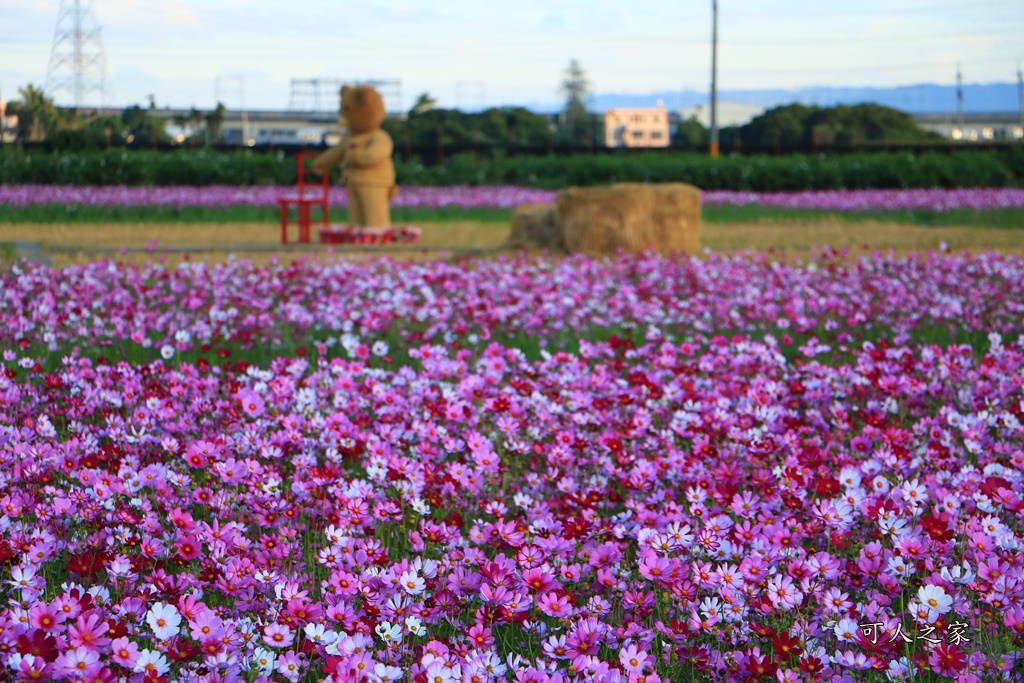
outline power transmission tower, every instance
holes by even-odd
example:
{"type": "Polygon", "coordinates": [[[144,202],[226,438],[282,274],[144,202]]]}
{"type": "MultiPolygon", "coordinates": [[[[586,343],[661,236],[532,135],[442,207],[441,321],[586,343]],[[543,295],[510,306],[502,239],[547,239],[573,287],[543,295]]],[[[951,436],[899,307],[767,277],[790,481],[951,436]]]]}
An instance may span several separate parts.
{"type": "Polygon", "coordinates": [[[337,79],[297,79],[293,78],[290,82],[290,93],[288,109],[292,111],[312,111],[316,112],[333,110],[337,109],[338,93],[344,81],[337,79]]]}
{"type": "Polygon", "coordinates": [[[378,90],[384,100],[386,110],[397,114],[402,111],[401,92],[401,80],[389,80],[379,79],[347,81],[340,79],[298,79],[292,78],[290,84],[289,111],[299,111],[316,112],[337,110],[339,102],[339,93],[341,86],[347,83],[351,85],[368,85],[378,90]]]}
{"type": "Polygon", "coordinates": [[[46,91],[52,96],[57,92],[64,90],[70,91],[76,109],[82,109],[86,104],[87,95],[94,92],[100,94],[100,106],[105,105],[107,96],[106,61],[99,28],[93,14],[90,0],[61,0],[46,78],[46,91]]]}
{"type": "Polygon", "coordinates": [[[355,82],[358,85],[369,85],[378,91],[384,100],[386,111],[390,112],[394,115],[398,115],[404,111],[402,102],[401,87],[401,79],[370,79],[355,82]]]}

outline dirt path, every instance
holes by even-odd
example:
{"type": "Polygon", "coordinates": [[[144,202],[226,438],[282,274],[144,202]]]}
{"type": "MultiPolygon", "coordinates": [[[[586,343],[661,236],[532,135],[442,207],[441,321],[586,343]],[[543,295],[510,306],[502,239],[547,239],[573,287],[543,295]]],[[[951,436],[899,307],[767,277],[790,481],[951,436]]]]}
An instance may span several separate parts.
{"type": "MultiPolygon", "coordinates": [[[[129,262],[163,259],[172,264],[187,258],[221,262],[232,256],[261,263],[307,257],[331,257],[339,255],[360,259],[386,255],[397,260],[419,260],[459,255],[514,254],[519,250],[502,249],[509,235],[509,226],[499,222],[469,221],[421,222],[422,240],[414,246],[360,247],[345,245],[281,245],[279,225],[268,223],[224,223],[0,224],[0,243],[21,243],[40,258],[58,266],[110,257],[129,262]]],[[[1024,255],[1024,231],[970,227],[930,227],[878,222],[856,222],[828,219],[815,221],[759,222],[736,224],[704,224],[701,242],[703,248],[718,252],[771,250],[802,258],[819,247],[848,248],[853,254],[892,249],[899,253],[936,250],[945,246],[951,250],[978,252],[990,249],[1024,255]]]]}
{"type": "Polygon", "coordinates": [[[898,253],[933,251],[945,247],[954,252],[964,250],[974,253],[991,250],[1024,255],[1024,231],[1011,229],[972,227],[936,227],[872,221],[845,221],[838,218],[812,221],[790,221],[784,222],[766,221],[738,224],[705,224],[702,236],[702,245],[717,251],[765,250],[808,251],[816,247],[828,246],[837,249],[846,248],[858,253],[892,249],[898,253]]]}

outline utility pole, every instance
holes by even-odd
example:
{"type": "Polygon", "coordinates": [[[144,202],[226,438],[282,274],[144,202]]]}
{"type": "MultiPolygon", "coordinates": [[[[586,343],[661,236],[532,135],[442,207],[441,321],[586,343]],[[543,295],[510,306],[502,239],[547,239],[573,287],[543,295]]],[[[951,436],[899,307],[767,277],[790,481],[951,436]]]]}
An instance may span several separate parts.
{"type": "Polygon", "coordinates": [[[718,126],[717,121],[717,19],[718,13],[717,0],[712,0],[712,47],[711,70],[710,128],[710,140],[709,151],[711,158],[718,158],[719,154],[718,126]]]}
{"type": "Polygon", "coordinates": [[[1018,68],[1017,72],[1018,82],[1018,95],[1019,117],[1019,125],[1024,137],[1024,71],[1022,73],[1020,61],[1018,61],[1018,68]]]}
{"type": "Polygon", "coordinates": [[[956,125],[963,137],[966,133],[964,129],[964,115],[963,106],[964,102],[962,82],[962,75],[959,63],[957,69],[956,82],[957,80],[957,93],[956,91],[957,103],[956,125]]]}

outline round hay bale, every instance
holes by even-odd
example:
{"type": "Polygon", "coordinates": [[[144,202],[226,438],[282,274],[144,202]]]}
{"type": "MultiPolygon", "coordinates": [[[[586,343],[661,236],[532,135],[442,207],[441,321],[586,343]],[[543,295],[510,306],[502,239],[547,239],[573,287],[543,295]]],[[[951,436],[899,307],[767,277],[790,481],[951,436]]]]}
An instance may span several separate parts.
{"type": "Polygon", "coordinates": [[[682,252],[691,255],[697,254],[700,249],[701,215],[702,196],[700,190],[694,186],[682,183],[665,183],[651,186],[655,196],[652,215],[654,238],[662,253],[682,252]]]}
{"type": "Polygon", "coordinates": [[[610,255],[620,249],[630,252],[651,250],[663,253],[682,252],[693,254],[699,250],[700,214],[700,191],[695,187],[684,184],[651,185],[625,182],[607,187],[583,188],[569,188],[560,192],[557,198],[556,222],[561,228],[567,250],[592,255],[610,255]]]}

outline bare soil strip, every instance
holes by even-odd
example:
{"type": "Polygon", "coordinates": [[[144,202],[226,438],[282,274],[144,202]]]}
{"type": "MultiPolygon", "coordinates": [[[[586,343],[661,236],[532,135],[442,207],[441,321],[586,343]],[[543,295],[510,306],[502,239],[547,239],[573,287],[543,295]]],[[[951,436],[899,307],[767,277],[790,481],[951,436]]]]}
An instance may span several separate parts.
{"type": "MultiPolygon", "coordinates": [[[[521,251],[504,247],[511,231],[506,224],[481,221],[421,222],[422,238],[416,245],[365,246],[361,245],[281,245],[279,225],[270,223],[64,224],[0,224],[0,242],[38,245],[40,255],[58,266],[106,258],[137,262],[161,259],[171,264],[187,259],[221,262],[231,257],[265,263],[298,259],[342,256],[361,259],[385,256],[398,260],[419,260],[448,257],[515,254],[521,251]]],[[[853,255],[891,249],[900,254],[942,249],[975,253],[990,250],[1024,255],[1024,231],[973,227],[930,227],[881,222],[849,222],[838,219],[801,221],[768,221],[734,224],[704,223],[701,238],[702,249],[719,252],[771,251],[799,259],[820,248],[849,249],[853,255]]],[[[544,253],[539,248],[529,253],[544,253]]]]}

